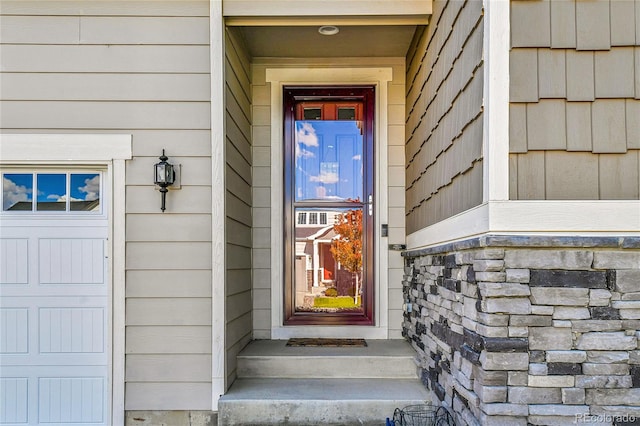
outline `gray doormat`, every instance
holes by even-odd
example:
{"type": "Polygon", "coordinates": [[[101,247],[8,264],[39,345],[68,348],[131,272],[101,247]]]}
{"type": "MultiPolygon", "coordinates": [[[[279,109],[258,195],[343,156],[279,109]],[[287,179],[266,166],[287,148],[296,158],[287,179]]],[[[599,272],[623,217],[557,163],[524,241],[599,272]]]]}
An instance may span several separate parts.
{"type": "Polygon", "coordinates": [[[363,339],[351,339],[329,338],[290,338],[285,346],[304,347],[304,346],[311,347],[366,347],[368,343],[363,339]]]}

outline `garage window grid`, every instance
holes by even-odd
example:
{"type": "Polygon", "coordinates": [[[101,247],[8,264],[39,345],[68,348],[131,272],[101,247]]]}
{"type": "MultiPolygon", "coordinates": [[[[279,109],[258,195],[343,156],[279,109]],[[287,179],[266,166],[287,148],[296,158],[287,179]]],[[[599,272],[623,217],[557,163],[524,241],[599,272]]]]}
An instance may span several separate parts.
{"type": "Polygon", "coordinates": [[[18,170],[2,173],[2,213],[25,213],[29,212],[42,213],[50,213],[97,214],[101,213],[102,203],[101,204],[102,173],[94,171],[49,171],[27,172],[18,170]]]}

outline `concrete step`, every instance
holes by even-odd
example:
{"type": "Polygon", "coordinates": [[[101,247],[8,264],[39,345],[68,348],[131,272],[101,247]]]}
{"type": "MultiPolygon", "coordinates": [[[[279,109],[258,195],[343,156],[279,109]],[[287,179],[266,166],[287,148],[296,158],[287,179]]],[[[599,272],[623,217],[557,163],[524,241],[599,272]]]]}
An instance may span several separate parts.
{"type": "Polygon", "coordinates": [[[227,393],[219,399],[218,426],[247,425],[373,425],[379,426],[384,425],[386,418],[392,418],[395,409],[431,401],[431,393],[416,379],[359,379],[355,378],[305,379],[244,378],[236,380],[227,393]]]}
{"type": "Polygon", "coordinates": [[[239,378],[393,378],[416,379],[415,352],[405,340],[367,340],[367,347],[288,347],[285,340],[258,340],[250,343],[237,357],[237,374],[239,378]]]}

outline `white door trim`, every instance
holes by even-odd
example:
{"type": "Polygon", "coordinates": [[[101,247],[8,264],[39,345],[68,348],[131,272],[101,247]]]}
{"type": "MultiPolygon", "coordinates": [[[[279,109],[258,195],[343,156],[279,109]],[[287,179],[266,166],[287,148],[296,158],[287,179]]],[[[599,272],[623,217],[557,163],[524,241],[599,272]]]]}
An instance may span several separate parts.
{"type": "Polygon", "coordinates": [[[388,124],[388,83],[392,81],[392,67],[340,68],[321,68],[266,68],[266,81],[271,83],[271,243],[271,339],[286,339],[292,337],[360,337],[374,339],[386,339],[388,335],[388,278],[386,273],[388,265],[388,247],[381,244],[380,223],[387,223],[388,200],[387,181],[387,166],[388,124]],[[314,85],[325,84],[347,85],[352,84],[371,84],[376,86],[375,143],[376,160],[375,165],[375,189],[377,196],[374,230],[375,248],[375,325],[371,326],[284,326],[283,304],[284,280],[282,268],[283,258],[284,231],[282,222],[283,212],[283,152],[283,124],[282,97],[284,85],[314,85]]]}
{"type": "Polygon", "coordinates": [[[132,135],[118,134],[0,134],[0,165],[14,165],[27,164],[35,166],[46,165],[71,165],[90,164],[107,168],[107,179],[110,179],[111,195],[109,217],[109,230],[108,267],[111,283],[111,365],[111,423],[115,425],[124,424],[125,336],[125,160],[132,158],[132,135]]]}

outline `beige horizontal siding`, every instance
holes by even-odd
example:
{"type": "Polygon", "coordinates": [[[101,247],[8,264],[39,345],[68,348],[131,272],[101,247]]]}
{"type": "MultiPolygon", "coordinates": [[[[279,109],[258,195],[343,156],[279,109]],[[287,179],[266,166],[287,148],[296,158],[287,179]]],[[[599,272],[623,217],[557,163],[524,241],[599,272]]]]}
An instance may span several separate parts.
{"type": "Polygon", "coordinates": [[[230,296],[230,295],[242,293],[251,288],[251,269],[238,269],[236,270],[230,270],[227,272],[229,280],[237,280],[238,285],[228,289],[226,294],[230,296]]]}
{"type": "Polygon", "coordinates": [[[186,242],[128,242],[126,248],[126,261],[127,269],[131,270],[136,269],[211,269],[211,242],[186,242]],[[157,253],[170,253],[172,256],[157,256],[157,253]]]}
{"type": "Polygon", "coordinates": [[[144,45],[117,45],[113,46],[97,45],[31,45],[5,44],[0,47],[0,53],[3,59],[0,63],[0,72],[71,72],[78,73],[82,72],[111,73],[209,73],[209,53],[208,46],[188,46],[184,45],[168,46],[144,45]]]}
{"type": "Polygon", "coordinates": [[[436,1],[433,6],[433,14],[430,24],[425,30],[417,32],[407,57],[406,154],[406,187],[407,233],[413,232],[459,213],[482,202],[482,174],[471,173],[482,157],[482,116],[484,73],[482,54],[483,45],[482,2],[436,1]]]}
{"type": "Polygon", "coordinates": [[[130,355],[127,360],[126,371],[126,378],[130,381],[138,381],[150,375],[156,375],[158,381],[167,382],[180,382],[187,379],[193,382],[208,382],[211,374],[211,355],[207,354],[175,354],[170,356],[152,355],[130,355]]]}
{"type": "Polygon", "coordinates": [[[181,410],[188,406],[192,410],[202,410],[207,411],[211,409],[212,391],[210,382],[190,382],[186,383],[166,382],[127,382],[125,389],[126,398],[125,401],[125,410],[160,410],[164,411],[181,410]]]}
{"type": "Polygon", "coordinates": [[[211,354],[211,326],[128,326],[126,333],[127,347],[126,354],[211,354]]]}
{"type": "MultiPolygon", "coordinates": [[[[170,190],[167,196],[166,203],[167,209],[173,213],[184,214],[188,213],[205,214],[211,214],[211,188],[204,186],[186,186],[178,190],[170,190]]],[[[126,209],[128,213],[138,213],[161,214],[160,207],[160,194],[155,189],[154,185],[147,185],[145,186],[128,186],[126,189],[126,209]]]]}
{"type": "Polygon", "coordinates": [[[211,324],[211,300],[208,298],[129,298],[126,302],[127,315],[126,321],[127,326],[144,325],[151,323],[158,325],[176,326],[189,325],[202,325],[206,326],[211,324]],[[171,311],[171,315],[166,314],[171,311]]]}
{"type": "Polygon", "coordinates": [[[131,270],[126,272],[126,298],[168,297],[173,298],[188,297],[211,298],[211,271],[203,270],[186,270],[131,270]],[[179,281],[182,285],[174,285],[179,281]]]}
{"type": "Polygon", "coordinates": [[[62,129],[72,128],[79,129],[210,129],[210,107],[208,102],[80,102],[40,101],[1,101],[0,108],[3,112],[0,118],[0,128],[16,128],[31,129],[35,128],[62,129]]]}
{"type": "Polygon", "coordinates": [[[208,17],[134,17],[112,16],[105,17],[85,16],[0,16],[0,35],[3,43],[32,44],[91,44],[95,45],[146,44],[208,45],[209,34],[208,29],[208,17]]]}
{"type": "Polygon", "coordinates": [[[252,306],[251,279],[252,257],[252,230],[253,222],[251,217],[252,201],[252,137],[251,132],[252,110],[250,70],[250,59],[241,37],[234,29],[229,29],[225,36],[226,132],[226,162],[225,183],[227,192],[226,213],[226,232],[227,236],[226,255],[226,267],[227,271],[225,295],[226,331],[225,341],[226,361],[226,380],[228,386],[236,379],[236,356],[252,338],[252,322],[251,318],[252,306]]]}
{"type": "Polygon", "coordinates": [[[210,99],[209,80],[208,74],[109,74],[102,73],[84,74],[50,73],[3,73],[0,82],[0,91],[3,100],[64,101],[199,101],[206,102],[210,99]]]}
{"type": "Polygon", "coordinates": [[[552,1],[545,0],[523,1],[512,0],[511,4],[510,107],[510,198],[515,199],[638,199],[638,171],[637,162],[640,146],[640,18],[640,3],[634,0],[552,1]]]}
{"type": "Polygon", "coordinates": [[[5,133],[127,133],[132,135],[134,158],[126,163],[126,349],[126,409],[152,410],[157,409],[211,409],[211,161],[209,49],[209,6],[207,1],[97,1],[88,2],[44,1],[3,1],[0,10],[0,109],[0,125],[5,133]],[[153,184],[150,171],[164,148],[173,164],[181,165],[180,188],[173,187],[167,196],[167,212],[160,212],[160,195],[153,184]],[[173,253],[168,258],[156,253],[173,253]]]}
{"type": "Polygon", "coordinates": [[[172,241],[176,242],[183,241],[210,241],[211,225],[211,214],[192,214],[156,215],[130,214],[126,216],[127,240],[131,242],[172,241]],[[162,233],[157,231],[162,229],[162,233]]]}
{"type": "Polygon", "coordinates": [[[160,1],[138,0],[125,1],[115,0],[93,0],[89,2],[83,2],[48,0],[3,0],[1,14],[6,15],[60,16],[86,16],[90,15],[121,16],[198,16],[205,17],[209,16],[209,2],[205,0],[166,0],[160,1]]]}

